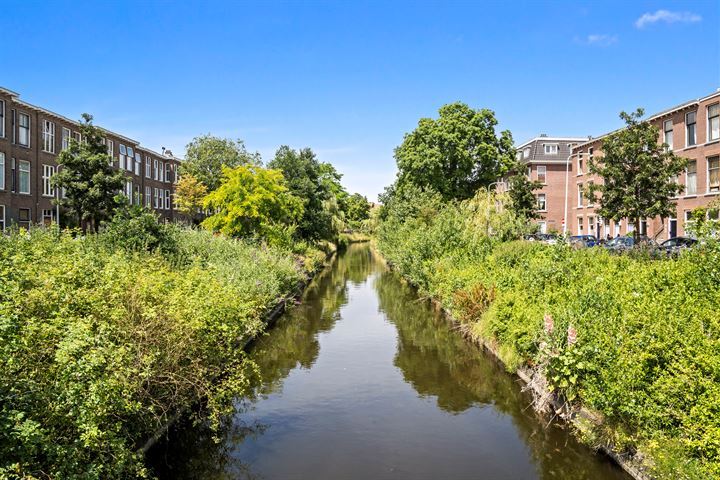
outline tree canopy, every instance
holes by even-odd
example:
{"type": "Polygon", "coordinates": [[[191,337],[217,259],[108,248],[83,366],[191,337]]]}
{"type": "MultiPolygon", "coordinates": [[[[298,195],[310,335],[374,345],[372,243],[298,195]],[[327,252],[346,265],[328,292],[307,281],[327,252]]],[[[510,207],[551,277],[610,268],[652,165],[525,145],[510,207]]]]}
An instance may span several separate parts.
{"type": "Polygon", "coordinates": [[[181,174],[186,175],[190,174],[207,187],[208,191],[212,192],[219,187],[223,171],[222,166],[231,168],[242,165],[260,165],[261,161],[259,152],[250,153],[246,149],[243,141],[216,137],[208,134],[194,138],[186,147],[185,161],[181,165],[181,174]]]}
{"type": "Polygon", "coordinates": [[[665,218],[673,215],[676,207],[671,199],[683,191],[683,186],[677,182],[677,176],[686,168],[687,160],[677,156],[666,145],[658,142],[659,134],[658,128],[646,121],[641,120],[644,113],[643,109],[638,109],[632,113],[620,112],[620,118],[626,122],[626,127],[610,135],[603,141],[602,154],[589,161],[589,172],[602,178],[602,183],[594,184],[587,189],[586,195],[589,200],[601,206],[596,210],[602,217],[617,221],[627,217],[635,225],[634,236],[639,237],[641,220],[659,216],[665,218]]]}
{"type": "Polygon", "coordinates": [[[509,190],[508,194],[511,200],[511,207],[519,217],[528,220],[540,218],[538,211],[537,199],[534,192],[542,187],[542,182],[529,180],[526,175],[520,174],[515,174],[508,178],[509,190]]]}
{"type": "Polygon", "coordinates": [[[493,111],[486,109],[475,110],[460,101],[440,107],[438,119],[424,118],[419,121],[418,126],[413,132],[405,135],[403,143],[395,149],[395,157],[399,171],[397,181],[400,187],[406,184],[413,184],[424,189],[429,188],[437,192],[446,200],[472,198],[478,188],[488,185],[507,172],[514,164],[514,150],[512,137],[509,131],[502,131],[498,137],[495,130],[497,122],[493,111]]]}
{"type": "Polygon", "coordinates": [[[113,170],[112,159],[103,140],[102,131],[92,124],[93,117],[87,113],[82,115],[82,120],[79,127],[82,141],[70,139],[69,144],[57,157],[58,171],[50,180],[53,187],[63,189],[64,195],[55,202],[75,213],[79,224],[83,231],[96,231],[101,221],[111,217],[115,209],[123,203],[118,194],[126,183],[124,172],[113,170]]]}
{"type": "Polygon", "coordinates": [[[208,192],[207,187],[191,174],[186,174],[180,178],[175,188],[175,202],[178,211],[193,218],[202,211],[203,203],[204,199],[208,192]]]}
{"type": "Polygon", "coordinates": [[[303,210],[302,201],[291,193],[280,170],[267,169],[256,165],[242,165],[233,168],[223,167],[222,181],[219,187],[205,197],[203,208],[217,212],[203,221],[203,226],[214,231],[218,231],[231,236],[256,236],[270,237],[277,236],[278,230],[292,225],[302,216],[303,210]]]}

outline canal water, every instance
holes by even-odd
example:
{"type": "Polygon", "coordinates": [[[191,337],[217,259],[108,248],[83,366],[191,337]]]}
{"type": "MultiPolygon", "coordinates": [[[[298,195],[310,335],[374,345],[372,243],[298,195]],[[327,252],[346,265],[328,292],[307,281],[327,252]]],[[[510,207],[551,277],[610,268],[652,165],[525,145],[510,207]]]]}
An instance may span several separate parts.
{"type": "Polygon", "coordinates": [[[624,473],[604,457],[577,443],[565,430],[536,415],[516,379],[503,371],[491,358],[463,339],[430,305],[379,260],[367,245],[352,245],[332,266],[317,277],[298,305],[280,318],[272,330],[253,345],[249,355],[257,363],[262,378],[251,397],[238,401],[238,413],[226,422],[217,442],[204,427],[187,423],[174,429],[167,440],[152,450],[148,462],[160,479],[602,479],[627,479],[624,473]]]}

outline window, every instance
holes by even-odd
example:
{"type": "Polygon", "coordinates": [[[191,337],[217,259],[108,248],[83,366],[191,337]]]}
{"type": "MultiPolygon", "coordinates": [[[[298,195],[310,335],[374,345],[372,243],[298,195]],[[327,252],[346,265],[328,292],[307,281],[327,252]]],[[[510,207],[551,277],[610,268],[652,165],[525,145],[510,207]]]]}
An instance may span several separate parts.
{"type": "Polygon", "coordinates": [[[55,211],[52,209],[43,209],[42,212],[42,223],[47,226],[51,225],[55,220],[55,211]]]}
{"type": "Polygon", "coordinates": [[[77,132],[73,132],[73,137],[79,144],[82,140],[82,136],[81,133],[77,132]]]}
{"type": "Polygon", "coordinates": [[[542,165],[538,165],[537,168],[537,180],[543,183],[546,183],[546,166],[542,165]]]}
{"type": "Polygon", "coordinates": [[[134,170],[135,175],[140,176],[141,174],[141,167],[142,161],[140,152],[136,152],[135,157],[135,172],[134,170]]]}
{"type": "Polygon", "coordinates": [[[18,222],[20,226],[25,228],[29,228],[30,224],[30,220],[31,216],[30,209],[26,208],[20,208],[19,211],[18,222]]]}
{"type": "Polygon", "coordinates": [[[526,176],[528,180],[531,180],[532,168],[532,166],[530,165],[528,165],[526,173],[526,176]]]}
{"type": "Polygon", "coordinates": [[[697,160],[690,160],[688,163],[686,173],[686,182],[685,189],[686,195],[695,195],[697,192],[697,160]]]}
{"type": "Polygon", "coordinates": [[[583,217],[579,216],[581,217],[578,217],[578,235],[582,235],[584,226],[583,217]]]}
{"type": "Polygon", "coordinates": [[[583,174],[583,153],[581,152],[578,153],[577,165],[578,175],[583,174]]]}
{"type": "Polygon", "coordinates": [[[663,130],[664,134],[663,141],[667,146],[668,151],[673,149],[673,124],[672,120],[668,120],[663,123],[663,130]]]}
{"type": "Polygon", "coordinates": [[[121,144],[119,144],[119,169],[123,170],[127,167],[125,167],[126,163],[126,158],[127,150],[125,145],[121,144]]]}
{"type": "Polygon", "coordinates": [[[4,231],[5,229],[5,207],[4,205],[0,205],[0,232],[4,231]]]}
{"type": "Polygon", "coordinates": [[[687,147],[696,145],[696,116],[697,112],[691,112],[686,115],[686,145],[687,147]]]}
{"type": "Polygon", "coordinates": [[[154,196],[153,207],[156,209],[160,208],[159,207],[159,190],[158,188],[154,188],[154,196]]]}
{"type": "MultiPolygon", "coordinates": [[[[594,184],[594,183],[595,182],[592,181],[588,182],[588,191],[590,191],[590,190],[594,184]]],[[[593,207],[594,205],[594,200],[588,200],[588,205],[589,207],[593,207]]],[[[593,195],[594,197],[594,194],[593,195]]]]}
{"type": "Polygon", "coordinates": [[[558,152],[558,145],[556,144],[543,144],[544,148],[544,154],[549,155],[556,155],[558,152]]]}
{"type": "Polygon", "coordinates": [[[152,206],[151,205],[151,187],[146,186],[145,189],[145,205],[148,207],[152,206]]]}
{"type": "Polygon", "coordinates": [[[708,172],[708,192],[716,192],[720,191],[720,156],[715,156],[707,158],[708,172]]]}
{"type": "Polygon", "coordinates": [[[577,203],[580,208],[583,206],[583,185],[584,184],[580,183],[577,186],[577,203]]]}
{"type": "Polygon", "coordinates": [[[151,160],[149,156],[145,156],[145,177],[147,178],[151,178],[152,171],[151,160]]]}
{"type": "Polygon", "coordinates": [[[594,147],[589,147],[588,150],[588,156],[589,162],[592,162],[594,155],[594,147]]]}
{"type": "Polygon", "coordinates": [[[543,234],[547,233],[547,227],[546,222],[542,221],[539,221],[538,224],[539,231],[542,235],[543,234]]]}
{"type": "Polygon", "coordinates": [[[68,129],[63,127],[62,130],[62,149],[64,150],[68,148],[71,135],[71,131],[68,129]]]}
{"type": "Polygon", "coordinates": [[[171,164],[169,162],[165,164],[165,182],[168,183],[172,183],[171,166],[171,164]]]}
{"type": "MultiPolygon", "coordinates": [[[[0,101],[0,138],[5,137],[5,102],[1,100],[0,101]]],[[[4,226],[4,222],[3,220],[3,224],[4,226]]],[[[3,212],[4,214],[4,209],[3,212]]]]}
{"type": "Polygon", "coordinates": [[[43,151],[50,153],[55,153],[55,124],[47,120],[43,120],[43,151]]]}
{"type": "Polygon", "coordinates": [[[527,159],[528,157],[529,159],[531,149],[528,147],[523,150],[523,158],[527,159]]]}
{"type": "Polygon", "coordinates": [[[708,107],[708,141],[711,141],[720,139],[720,104],[715,104],[708,107]]]}
{"type": "Polygon", "coordinates": [[[127,149],[127,155],[130,157],[134,158],[134,151],[132,147],[128,146],[127,149]]]}
{"type": "Polygon", "coordinates": [[[112,140],[107,140],[106,142],[107,152],[110,158],[109,163],[112,167],[114,160],[114,144],[112,140]]]}
{"type": "Polygon", "coordinates": [[[55,172],[55,167],[51,165],[43,165],[43,175],[42,179],[43,183],[43,196],[51,197],[55,197],[55,190],[51,184],[51,179],[55,172]]]}
{"type": "Polygon", "coordinates": [[[19,193],[24,194],[30,194],[30,162],[22,160],[18,162],[19,178],[19,193]]]}
{"type": "Polygon", "coordinates": [[[0,152],[0,190],[4,190],[5,188],[5,154],[2,152],[0,152]]]}
{"type": "Polygon", "coordinates": [[[126,180],[125,196],[126,196],[130,204],[132,204],[133,184],[131,180],[126,180]]]}
{"type": "Polygon", "coordinates": [[[175,165],[174,164],[173,172],[174,174],[173,183],[176,184],[178,183],[180,175],[179,174],[179,164],[175,165]]]}
{"type": "Polygon", "coordinates": [[[546,211],[546,194],[538,194],[537,197],[537,207],[539,211],[546,211]]]}
{"type": "Polygon", "coordinates": [[[163,207],[167,210],[170,210],[170,201],[171,199],[170,194],[170,190],[165,190],[164,201],[165,206],[163,207]]]}
{"type": "Polygon", "coordinates": [[[28,114],[19,113],[19,119],[18,126],[19,124],[18,137],[18,144],[25,146],[30,146],[30,118],[28,114]]]}
{"type": "Polygon", "coordinates": [[[596,236],[596,230],[595,217],[591,215],[588,219],[589,234],[596,236]]]}
{"type": "Polygon", "coordinates": [[[157,159],[155,159],[153,163],[154,179],[154,180],[158,180],[159,178],[159,172],[158,167],[159,163],[157,159]]]}
{"type": "Polygon", "coordinates": [[[138,206],[142,204],[142,196],[140,188],[140,185],[135,185],[134,190],[134,196],[133,201],[134,199],[134,204],[138,206]]]}

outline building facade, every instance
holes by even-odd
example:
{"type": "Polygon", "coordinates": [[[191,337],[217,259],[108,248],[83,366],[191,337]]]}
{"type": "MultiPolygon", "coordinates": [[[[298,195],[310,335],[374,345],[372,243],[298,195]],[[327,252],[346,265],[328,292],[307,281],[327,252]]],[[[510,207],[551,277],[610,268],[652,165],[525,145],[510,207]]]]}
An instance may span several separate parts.
{"type": "MultiPolygon", "coordinates": [[[[694,208],[707,206],[712,200],[720,199],[720,90],[710,95],[690,101],[651,116],[648,120],[659,129],[659,142],[668,144],[675,154],[689,160],[687,170],[679,176],[678,182],[684,186],[684,192],[673,200],[676,206],[675,215],[667,219],[653,218],[641,220],[640,233],[659,240],[686,235],[686,225],[694,208]]],[[[634,226],[626,218],[617,222],[599,217],[594,206],[581,193],[589,184],[602,181],[588,174],[587,167],[588,160],[602,154],[602,141],[608,134],[576,145],[572,150],[568,199],[569,215],[568,231],[574,235],[589,234],[604,238],[628,234],[634,230],[634,226]]]]}
{"type": "Polygon", "coordinates": [[[564,215],[565,187],[567,176],[568,159],[574,147],[579,144],[587,141],[587,137],[582,138],[570,137],[550,137],[543,134],[516,147],[517,160],[526,168],[526,173],[529,179],[540,181],[543,185],[541,189],[535,192],[537,200],[538,210],[541,217],[537,222],[540,233],[557,232],[562,232],[564,215]]]}
{"type": "MultiPolygon", "coordinates": [[[[70,139],[80,140],[79,123],[47,110],[22,101],[17,93],[0,87],[0,232],[14,223],[27,228],[30,224],[47,224],[57,221],[57,209],[52,203],[61,193],[51,186],[50,179],[57,170],[57,156],[67,146],[70,139]]],[[[136,205],[143,205],[153,209],[163,220],[170,221],[179,218],[173,203],[174,186],[177,182],[180,159],[165,151],[161,154],[141,146],[137,141],[103,129],[108,153],[112,158],[113,166],[125,173],[127,182],[123,193],[136,205]]]]}

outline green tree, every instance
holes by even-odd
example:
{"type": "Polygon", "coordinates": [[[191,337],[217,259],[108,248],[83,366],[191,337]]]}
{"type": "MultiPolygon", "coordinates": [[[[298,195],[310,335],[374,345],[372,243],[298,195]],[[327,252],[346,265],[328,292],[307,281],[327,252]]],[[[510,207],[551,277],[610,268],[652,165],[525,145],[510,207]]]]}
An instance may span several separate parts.
{"type": "Polygon", "coordinates": [[[608,136],[603,142],[603,154],[589,162],[589,172],[602,178],[603,182],[590,185],[585,194],[589,200],[601,206],[596,211],[604,218],[618,221],[626,217],[633,222],[635,239],[639,240],[641,219],[659,217],[664,218],[672,215],[676,208],[671,199],[683,191],[684,187],[677,182],[677,177],[686,167],[687,159],[675,155],[666,144],[658,143],[659,133],[658,128],[646,121],[641,120],[645,110],[639,108],[633,113],[620,112],[620,118],[626,122],[626,127],[608,136]]]}
{"type": "Polygon", "coordinates": [[[497,135],[495,129],[497,122],[493,111],[486,109],[475,110],[463,103],[456,102],[440,107],[438,119],[424,118],[419,121],[418,126],[413,132],[405,135],[403,143],[395,149],[395,157],[399,171],[397,180],[400,187],[406,184],[414,184],[422,188],[430,188],[441,194],[444,200],[472,198],[478,188],[488,185],[507,172],[514,163],[514,152],[512,136],[509,131],[504,131],[497,135]]]}
{"type": "Polygon", "coordinates": [[[542,187],[542,182],[529,180],[526,175],[520,174],[515,174],[508,178],[509,190],[509,196],[511,200],[511,208],[518,216],[527,220],[540,218],[537,206],[537,199],[534,192],[542,187]]]}
{"type": "Polygon", "coordinates": [[[180,168],[181,175],[192,175],[207,187],[208,191],[212,192],[219,187],[223,171],[222,166],[231,168],[242,165],[261,165],[260,153],[250,153],[246,149],[243,141],[216,137],[207,134],[194,138],[186,147],[186,154],[180,168]]]}
{"type": "Polygon", "coordinates": [[[208,192],[207,187],[191,174],[188,174],[181,177],[176,186],[174,195],[178,211],[193,218],[201,212],[204,200],[208,192]]]}
{"type": "Polygon", "coordinates": [[[356,227],[363,221],[369,219],[370,213],[370,205],[367,198],[358,193],[356,193],[347,197],[346,217],[347,221],[354,227],[356,227]]]}
{"type": "Polygon", "coordinates": [[[266,169],[256,165],[243,165],[232,168],[224,167],[221,185],[215,190],[207,195],[204,201],[204,208],[217,213],[205,219],[202,224],[207,229],[221,232],[227,235],[236,237],[257,235],[262,237],[275,236],[280,229],[293,225],[302,216],[303,210],[302,201],[291,193],[282,174],[279,170],[266,169]]]}
{"type": "Polygon", "coordinates": [[[280,170],[287,180],[289,191],[303,202],[303,214],[298,226],[298,233],[303,238],[315,240],[320,239],[333,239],[337,233],[334,227],[333,214],[334,207],[327,201],[334,197],[333,191],[339,184],[340,174],[330,165],[319,162],[314,153],[309,147],[297,151],[287,146],[281,146],[277,151],[274,159],[268,163],[268,167],[280,170]]]}
{"type": "Polygon", "coordinates": [[[83,231],[95,232],[101,221],[111,217],[116,208],[123,203],[118,193],[125,186],[125,177],[123,172],[114,170],[112,166],[112,160],[103,141],[102,131],[92,124],[93,116],[84,113],[79,127],[82,137],[81,143],[71,138],[67,148],[57,156],[58,172],[51,179],[52,187],[64,189],[64,197],[53,202],[74,212],[83,231]]]}

